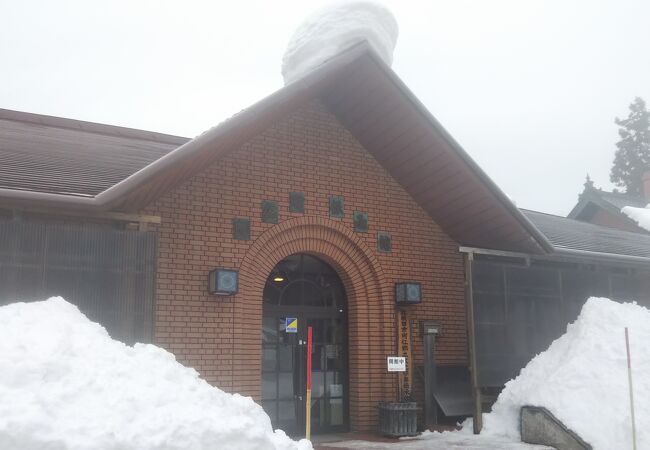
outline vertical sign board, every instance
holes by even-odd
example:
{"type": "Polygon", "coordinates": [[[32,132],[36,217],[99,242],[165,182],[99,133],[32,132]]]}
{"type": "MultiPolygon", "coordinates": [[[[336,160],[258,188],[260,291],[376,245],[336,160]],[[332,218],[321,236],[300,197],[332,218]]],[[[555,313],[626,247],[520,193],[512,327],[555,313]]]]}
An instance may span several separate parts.
{"type": "Polygon", "coordinates": [[[411,335],[409,315],[405,309],[398,309],[398,356],[405,358],[406,366],[404,371],[399,373],[399,382],[400,400],[404,401],[405,400],[410,399],[412,388],[412,369],[411,346],[411,335]]]}
{"type": "Polygon", "coordinates": [[[307,367],[306,374],[307,372],[306,395],[306,423],[305,421],[306,429],[306,439],[310,440],[311,432],[311,401],[312,379],[312,328],[310,325],[308,328],[307,347],[307,367]]]}

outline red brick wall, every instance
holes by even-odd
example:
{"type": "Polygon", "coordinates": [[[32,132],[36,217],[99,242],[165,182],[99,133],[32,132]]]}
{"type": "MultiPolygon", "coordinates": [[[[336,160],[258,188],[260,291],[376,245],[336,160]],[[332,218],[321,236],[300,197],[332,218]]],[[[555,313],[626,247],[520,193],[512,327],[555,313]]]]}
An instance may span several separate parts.
{"type": "Polygon", "coordinates": [[[346,287],[349,305],[350,373],[350,413],[353,430],[375,428],[376,402],[396,398],[396,375],[385,373],[386,356],[396,354],[396,339],[393,284],[398,281],[421,281],[424,303],[413,308],[415,364],[421,363],[422,356],[417,321],[426,319],[441,322],[444,331],[437,344],[437,361],[441,364],[462,364],[466,362],[466,336],[462,258],[453,242],[332,115],[316,101],[278,123],[146,208],[146,213],[160,215],[156,317],[156,342],[176,354],[180,361],[197,369],[206,380],[226,390],[260,397],[262,287],[272,267],[282,258],[296,252],[310,252],[326,260],[337,270],[346,287]],[[206,293],[207,273],[216,266],[240,269],[240,292],[234,297],[212,297],[206,293]],[[251,241],[237,241],[232,238],[232,218],[245,216],[251,219],[251,241]],[[278,225],[261,223],[261,200],[277,200],[280,212],[278,225]],[[329,219],[328,204],[329,195],[344,196],[346,218],[329,219]],[[288,213],[288,195],[292,190],[305,193],[305,214],[288,213]],[[369,233],[353,233],[352,213],[355,209],[369,213],[369,233]],[[388,231],[392,238],[392,253],[377,252],[377,231],[388,231]]]}
{"type": "Polygon", "coordinates": [[[595,213],[589,222],[601,226],[639,233],[639,232],[644,233],[644,230],[624,219],[621,212],[621,216],[616,216],[604,210],[599,208],[595,213]]]}

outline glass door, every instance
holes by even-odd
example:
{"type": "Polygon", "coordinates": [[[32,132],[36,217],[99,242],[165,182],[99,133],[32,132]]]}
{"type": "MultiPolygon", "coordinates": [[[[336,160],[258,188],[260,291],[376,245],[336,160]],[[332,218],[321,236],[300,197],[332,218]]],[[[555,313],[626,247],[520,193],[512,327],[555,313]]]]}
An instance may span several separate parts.
{"type": "Polygon", "coordinates": [[[305,323],[305,340],[307,334],[306,327],[311,325],[313,342],[312,353],[312,378],[311,427],[314,433],[336,432],[345,431],[345,427],[347,412],[347,404],[345,400],[347,396],[347,369],[346,364],[344,323],[342,318],[329,317],[327,318],[306,318],[305,323]]]}
{"type": "Polygon", "coordinates": [[[297,333],[286,333],[286,317],[263,317],[262,379],[262,406],[270,417],[274,428],[279,428],[292,435],[298,435],[304,428],[304,374],[305,370],[302,340],[297,333]]]}
{"type": "Polygon", "coordinates": [[[271,418],[273,425],[296,437],[304,435],[305,426],[307,326],[311,326],[313,331],[311,423],[312,434],[347,431],[348,416],[347,347],[346,306],[343,286],[337,274],[325,263],[310,255],[295,254],[280,262],[269,276],[264,291],[264,307],[262,341],[262,405],[271,418]],[[295,321],[297,326],[286,326],[295,321]]]}

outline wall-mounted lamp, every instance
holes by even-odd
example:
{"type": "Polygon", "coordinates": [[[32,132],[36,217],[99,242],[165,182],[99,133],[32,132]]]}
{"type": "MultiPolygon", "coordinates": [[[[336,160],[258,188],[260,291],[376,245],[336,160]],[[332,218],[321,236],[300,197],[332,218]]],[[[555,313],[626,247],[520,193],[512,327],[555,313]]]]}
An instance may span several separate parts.
{"type": "Polygon", "coordinates": [[[402,305],[416,304],[421,302],[421,284],[414,282],[409,282],[405,283],[395,283],[395,300],[397,304],[402,305]]]}
{"type": "Polygon", "coordinates": [[[217,295],[235,295],[238,291],[238,270],[226,269],[219,268],[211,271],[209,274],[209,283],[208,290],[210,294],[217,295]]]}

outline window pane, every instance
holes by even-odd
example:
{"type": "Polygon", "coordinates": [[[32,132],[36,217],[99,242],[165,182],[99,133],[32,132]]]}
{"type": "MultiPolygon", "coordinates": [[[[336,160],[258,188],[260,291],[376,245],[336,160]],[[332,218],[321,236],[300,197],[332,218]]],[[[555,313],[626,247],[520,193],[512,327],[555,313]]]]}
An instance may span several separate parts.
{"type": "Polygon", "coordinates": [[[281,294],[280,300],[279,304],[283,306],[295,306],[300,305],[302,293],[302,287],[303,283],[299,281],[288,284],[281,294]]]}
{"type": "Polygon", "coordinates": [[[339,344],[343,343],[345,330],[342,325],[342,319],[330,319],[327,323],[326,339],[328,343],[334,343],[339,344]]]}
{"type": "Polygon", "coordinates": [[[293,371],[294,367],[294,347],[290,345],[279,345],[279,371],[293,371]]]}
{"type": "Polygon", "coordinates": [[[325,348],[326,359],[327,359],[325,368],[328,370],[337,369],[343,369],[343,347],[340,345],[326,345],[325,348]]]}
{"type": "Polygon", "coordinates": [[[262,399],[273,399],[277,397],[277,383],[276,372],[267,372],[262,374],[262,399]]]}
{"type": "Polygon", "coordinates": [[[323,345],[313,345],[312,352],[312,366],[313,370],[321,370],[325,369],[324,364],[324,354],[325,354],[323,345]]]}
{"type": "Polygon", "coordinates": [[[343,397],[343,378],[340,372],[336,371],[334,372],[327,372],[326,375],[327,388],[327,392],[330,397],[343,397]]]}
{"type": "Polygon", "coordinates": [[[323,299],[321,288],[317,285],[312,282],[306,281],[302,283],[303,287],[303,301],[302,303],[304,306],[321,307],[325,306],[323,299]]]}
{"type": "Polygon", "coordinates": [[[276,365],[277,351],[275,347],[268,347],[263,349],[263,353],[262,370],[265,371],[276,371],[276,365]]]}
{"type": "Polygon", "coordinates": [[[278,373],[279,380],[279,398],[293,398],[294,392],[294,384],[293,373],[291,372],[283,373],[278,373]]]}
{"type": "Polygon", "coordinates": [[[320,397],[324,395],[324,372],[312,372],[312,398],[316,398],[320,397]]]}
{"type": "Polygon", "coordinates": [[[295,403],[294,401],[278,401],[279,411],[279,420],[284,421],[295,421],[296,418],[295,403]]]}
{"type": "Polygon", "coordinates": [[[343,409],[343,399],[339,398],[333,398],[329,400],[330,412],[330,425],[334,426],[337,425],[343,425],[343,418],[344,414],[343,409]]]}
{"type": "Polygon", "coordinates": [[[277,319],[272,317],[264,317],[263,322],[262,339],[263,343],[275,343],[277,339],[278,329],[277,323],[277,319]]]}

